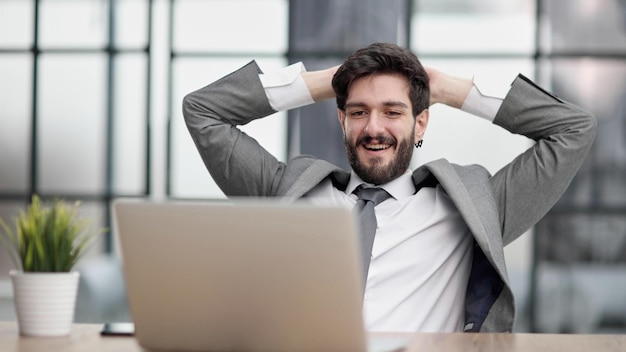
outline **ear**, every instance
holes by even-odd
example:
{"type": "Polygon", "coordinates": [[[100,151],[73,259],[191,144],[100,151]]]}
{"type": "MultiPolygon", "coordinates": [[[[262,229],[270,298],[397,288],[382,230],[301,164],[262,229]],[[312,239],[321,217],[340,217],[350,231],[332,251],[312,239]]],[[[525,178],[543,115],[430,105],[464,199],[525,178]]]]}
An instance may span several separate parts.
{"type": "Polygon", "coordinates": [[[416,117],[414,134],[415,138],[415,141],[418,141],[422,139],[426,129],[429,119],[429,109],[425,109],[416,117]]]}
{"type": "Polygon", "coordinates": [[[344,137],[346,133],[345,128],[345,122],[346,116],[345,111],[340,110],[342,109],[337,109],[338,115],[338,119],[343,132],[344,137]]]}

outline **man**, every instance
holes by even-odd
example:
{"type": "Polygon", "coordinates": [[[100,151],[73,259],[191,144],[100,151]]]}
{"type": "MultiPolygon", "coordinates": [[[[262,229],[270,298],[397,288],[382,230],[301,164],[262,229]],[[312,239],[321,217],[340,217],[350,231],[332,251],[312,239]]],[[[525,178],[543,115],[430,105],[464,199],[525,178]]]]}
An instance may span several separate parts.
{"type": "Polygon", "coordinates": [[[596,119],[588,113],[544,91],[522,76],[515,80],[504,100],[483,96],[471,80],[453,77],[433,69],[424,70],[414,53],[392,44],[377,43],[356,52],[347,58],[341,66],[313,72],[300,72],[301,67],[294,64],[275,76],[264,75],[254,62],[185,97],[183,107],[187,126],[209,172],[226,195],[301,198],[349,207],[354,207],[362,185],[382,187],[390,197],[376,206],[377,230],[370,257],[363,305],[367,329],[379,331],[512,331],[515,313],[513,298],[507,275],[502,248],[535,224],[561,196],[584,159],[595,136],[596,119]],[[481,166],[459,166],[442,159],[421,166],[414,171],[408,169],[414,146],[419,147],[429,120],[428,105],[442,103],[484,117],[513,133],[522,134],[537,141],[533,146],[492,176],[481,166]],[[346,150],[352,170],[348,172],[329,163],[309,156],[299,156],[286,163],[278,161],[255,141],[235,127],[270,114],[336,96],[339,121],[344,134],[346,150]]]}

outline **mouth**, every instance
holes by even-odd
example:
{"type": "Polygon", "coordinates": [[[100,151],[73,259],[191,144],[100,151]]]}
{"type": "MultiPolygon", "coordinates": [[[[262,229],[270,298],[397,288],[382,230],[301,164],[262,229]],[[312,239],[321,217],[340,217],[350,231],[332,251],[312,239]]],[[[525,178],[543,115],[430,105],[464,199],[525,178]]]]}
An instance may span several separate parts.
{"type": "Polygon", "coordinates": [[[395,139],[387,136],[380,135],[378,136],[364,136],[358,141],[362,148],[366,150],[367,152],[372,153],[378,154],[389,150],[395,146],[395,139]]]}
{"type": "Polygon", "coordinates": [[[370,151],[380,151],[385,150],[391,147],[391,144],[375,144],[369,143],[371,144],[363,144],[364,148],[370,151]]]}

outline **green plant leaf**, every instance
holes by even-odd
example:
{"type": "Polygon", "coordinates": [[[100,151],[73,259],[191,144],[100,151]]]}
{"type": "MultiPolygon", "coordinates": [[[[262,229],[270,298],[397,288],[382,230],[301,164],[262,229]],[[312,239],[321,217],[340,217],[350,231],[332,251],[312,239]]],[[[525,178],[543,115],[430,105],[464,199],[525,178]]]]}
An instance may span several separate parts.
{"type": "Polygon", "coordinates": [[[71,205],[57,198],[50,206],[43,205],[38,196],[34,195],[29,206],[15,218],[15,232],[13,232],[3,219],[0,219],[1,228],[4,233],[0,238],[5,249],[9,252],[17,267],[21,267],[24,272],[69,272],[98,236],[106,230],[102,229],[95,231],[89,228],[90,222],[78,216],[79,202],[71,205]]]}

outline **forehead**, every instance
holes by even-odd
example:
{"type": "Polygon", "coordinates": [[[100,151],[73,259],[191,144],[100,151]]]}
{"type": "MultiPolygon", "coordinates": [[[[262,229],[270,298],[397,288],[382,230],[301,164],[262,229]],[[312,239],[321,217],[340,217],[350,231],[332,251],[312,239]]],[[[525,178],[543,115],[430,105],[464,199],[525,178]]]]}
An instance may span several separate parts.
{"type": "Polygon", "coordinates": [[[407,78],[399,74],[374,74],[357,79],[350,86],[346,103],[373,104],[389,101],[400,101],[408,104],[410,102],[409,93],[409,83],[407,78]]]}

